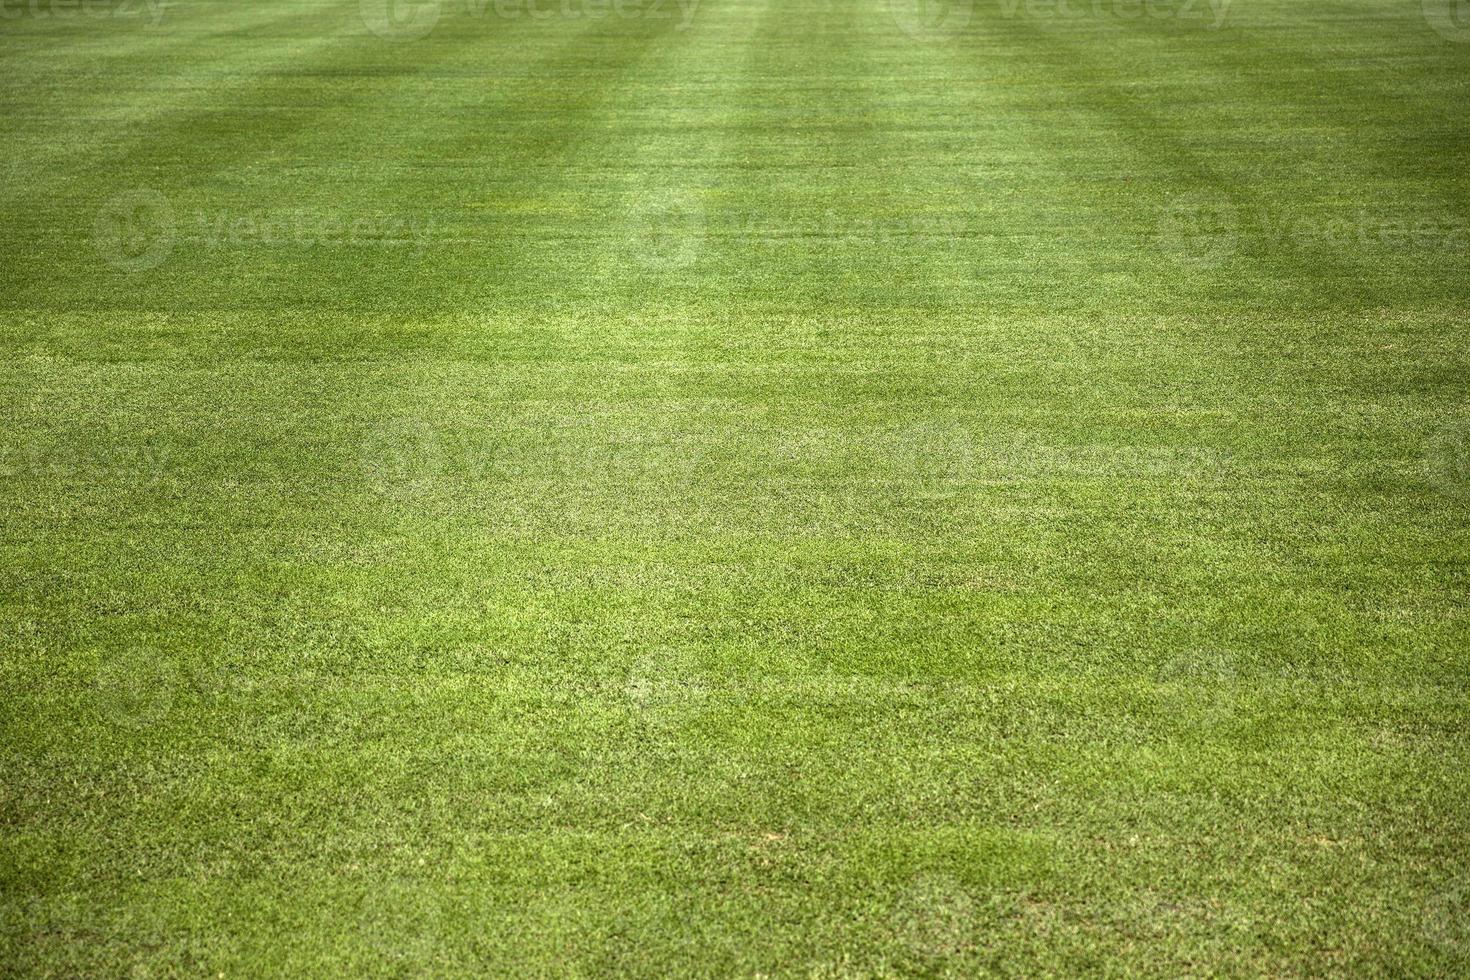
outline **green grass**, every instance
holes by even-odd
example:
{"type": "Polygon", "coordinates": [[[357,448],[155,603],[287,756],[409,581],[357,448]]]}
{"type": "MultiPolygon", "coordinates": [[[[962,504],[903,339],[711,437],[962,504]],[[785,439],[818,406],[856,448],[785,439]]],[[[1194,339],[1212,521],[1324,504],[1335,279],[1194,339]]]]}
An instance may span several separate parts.
{"type": "Polygon", "coordinates": [[[1231,5],[981,1],[916,20],[906,0],[716,0],[621,5],[445,1],[424,37],[386,40],[375,0],[7,3],[0,35],[0,971],[8,975],[723,975],[1458,975],[1470,970],[1470,349],[1470,37],[1439,0],[1237,0],[1231,5]]]}

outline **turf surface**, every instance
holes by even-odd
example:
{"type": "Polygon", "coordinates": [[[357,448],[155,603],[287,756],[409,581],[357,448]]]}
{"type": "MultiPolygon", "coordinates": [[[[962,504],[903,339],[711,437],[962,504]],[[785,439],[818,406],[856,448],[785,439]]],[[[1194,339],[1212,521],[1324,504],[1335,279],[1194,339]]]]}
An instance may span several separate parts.
{"type": "Polygon", "coordinates": [[[1001,973],[1452,975],[1470,970],[1470,628],[1467,617],[1470,30],[1442,0],[1000,0],[943,6],[907,0],[420,0],[175,0],[5,0],[0,9],[0,705],[0,971],[11,975],[690,974],[840,977],[1001,973]]]}

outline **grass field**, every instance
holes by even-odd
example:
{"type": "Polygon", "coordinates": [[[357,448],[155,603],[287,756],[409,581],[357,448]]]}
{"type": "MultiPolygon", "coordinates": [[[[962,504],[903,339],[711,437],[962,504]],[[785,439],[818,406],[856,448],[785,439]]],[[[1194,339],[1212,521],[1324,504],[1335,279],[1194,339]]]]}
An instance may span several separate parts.
{"type": "Polygon", "coordinates": [[[1470,25],[1448,0],[767,0],[4,0],[0,5],[0,897],[0,974],[45,976],[616,975],[1464,975],[1470,962],[1470,25]]]}

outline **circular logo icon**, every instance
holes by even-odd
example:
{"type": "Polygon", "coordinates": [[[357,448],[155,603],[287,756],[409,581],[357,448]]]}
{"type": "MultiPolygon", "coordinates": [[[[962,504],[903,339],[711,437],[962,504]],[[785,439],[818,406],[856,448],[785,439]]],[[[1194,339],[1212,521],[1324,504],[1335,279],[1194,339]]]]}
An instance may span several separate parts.
{"type": "Polygon", "coordinates": [[[948,422],[925,422],[898,429],[890,443],[895,469],[907,478],[916,478],[925,482],[942,483],[972,479],[978,474],[979,448],[971,432],[959,425],[948,422]]]}
{"type": "Polygon", "coordinates": [[[698,197],[686,191],[665,189],[639,196],[629,211],[630,236],[634,260],[646,268],[662,270],[680,269],[692,265],[698,258],[703,246],[705,231],[704,213],[698,197]]]}
{"type": "Polygon", "coordinates": [[[1235,718],[1239,702],[1240,671],[1234,655],[1225,651],[1202,650],[1182,652],[1160,665],[1157,676],[1161,698],[1161,709],[1175,722],[1196,730],[1229,724],[1235,718]]]}
{"type": "Polygon", "coordinates": [[[186,683],[181,683],[180,688],[202,705],[209,706],[230,705],[253,693],[255,688],[252,678],[243,671],[216,660],[200,659],[188,672],[186,683]]]}
{"type": "Polygon", "coordinates": [[[1227,262],[1237,251],[1239,240],[1239,221],[1236,209],[1230,202],[1218,196],[1199,193],[1177,197],[1161,217],[1157,229],[1160,243],[1178,263],[1202,267],[1215,267],[1227,262]]]}
{"type": "Polygon", "coordinates": [[[94,229],[94,242],[99,253],[108,264],[123,272],[141,272],[154,268],[166,261],[174,246],[176,230],[174,212],[168,199],[156,190],[138,189],[121,193],[110,199],[97,214],[94,229]]]}
{"type": "Polygon", "coordinates": [[[421,420],[403,420],[382,425],[370,431],[363,439],[360,449],[360,461],[365,475],[382,490],[387,491],[439,478],[443,475],[445,456],[440,436],[436,430],[421,420]]]}
{"type": "Polygon", "coordinates": [[[440,17],[441,7],[439,0],[359,0],[359,11],[361,19],[370,32],[379,37],[391,41],[411,41],[424,38],[432,32],[440,17]]]}
{"type": "Polygon", "coordinates": [[[1470,419],[1443,428],[1431,438],[1425,453],[1425,467],[1429,476],[1443,492],[1457,496],[1470,496],[1470,419]]]}
{"type": "Polygon", "coordinates": [[[113,723],[121,727],[140,729],[159,723],[166,717],[173,705],[180,679],[172,663],[158,655],[155,651],[130,650],[118,655],[110,655],[96,674],[95,683],[103,714],[113,723]]]}
{"type": "Polygon", "coordinates": [[[679,714],[699,707],[705,700],[708,691],[702,683],[685,675],[673,654],[662,655],[651,653],[638,659],[629,669],[624,689],[625,695],[634,708],[644,715],[655,719],[679,714]]]}
{"type": "Polygon", "coordinates": [[[957,880],[946,874],[925,874],[916,878],[899,899],[892,918],[892,928],[898,940],[913,954],[926,959],[940,959],[956,956],[970,947],[977,918],[977,910],[973,899],[957,880]]]}
{"type": "Polygon", "coordinates": [[[659,658],[649,655],[640,658],[630,667],[625,687],[625,693],[629,701],[639,710],[653,710],[677,700],[677,683],[667,676],[665,668],[659,658]]]}
{"type": "Polygon", "coordinates": [[[1470,0],[1422,0],[1422,13],[1425,20],[1434,31],[1448,40],[1458,43],[1470,42],[1470,0]]]}
{"type": "Polygon", "coordinates": [[[1454,952],[1470,950],[1470,877],[1460,877],[1451,881],[1448,886],[1435,893],[1430,900],[1423,922],[1424,935],[1437,947],[1454,952]]]}
{"type": "Polygon", "coordinates": [[[973,0],[888,0],[888,9],[891,17],[901,30],[915,39],[926,42],[944,41],[954,38],[963,31],[971,19],[973,12],[973,0]]]}

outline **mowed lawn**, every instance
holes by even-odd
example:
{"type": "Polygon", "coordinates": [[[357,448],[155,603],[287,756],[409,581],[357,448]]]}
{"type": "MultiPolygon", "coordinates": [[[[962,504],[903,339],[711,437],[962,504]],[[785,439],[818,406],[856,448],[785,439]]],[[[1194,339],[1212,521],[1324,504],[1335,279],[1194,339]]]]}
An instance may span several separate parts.
{"type": "Polygon", "coordinates": [[[173,0],[5,0],[0,27],[0,973],[38,976],[635,975],[1458,975],[1470,969],[1470,28],[1445,0],[1018,0],[618,0],[173,0]]]}

